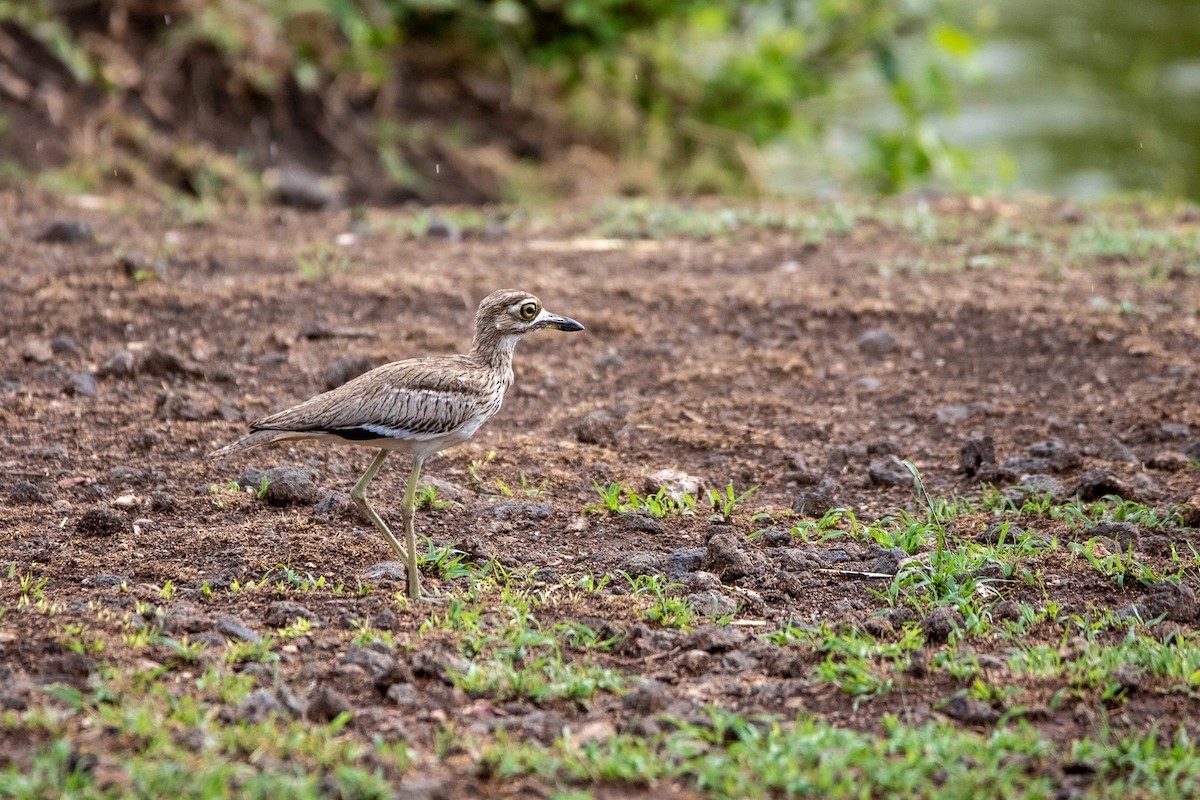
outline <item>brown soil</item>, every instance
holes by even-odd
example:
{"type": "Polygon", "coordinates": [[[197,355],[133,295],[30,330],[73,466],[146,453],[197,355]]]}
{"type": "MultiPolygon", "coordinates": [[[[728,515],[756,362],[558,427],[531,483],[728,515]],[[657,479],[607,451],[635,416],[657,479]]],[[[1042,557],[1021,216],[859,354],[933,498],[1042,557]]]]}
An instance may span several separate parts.
{"type": "MultiPolygon", "coordinates": [[[[982,235],[998,218],[1064,246],[1080,215],[1046,205],[935,201],[943,233],[923,240],[896,224],[867,220],[814,246],[787,232],[753,231],[711,240],[649,240],[604,250],[580,224],[450,239],[410,239],[389,231],[389,215],[258,210],[187,226],[161,210],[88,209],[26,191],[1,194],[0,321],[0,562],[48,579],[46,594],[65,609],[55,617],[10,612],[3,619],[1,673],[7,682],[85,681],[97,663],[64,650],[55,627],[77,619],[103,631],[86,602],[125,613],[137,597],[162,603],[157,586],[179,586],[169,618],[176,632],[203,633],[229,615],[258,632],[274,630],[273,603],[301,602],[322,625],[283,653],[281,678],[304,698],[326,685],[349,697],[357,714],[350,735],[403,734],[424,753],[444,723],[468,735],[507,717],[516,736],[534,736],[531,703],[487,704],[425,679],[418,707],[399,709],[368,682],[353,682],[339,669],[356,619],[368,618],[419,652],[439,644],[416,633],[430,609],[393,603],[402,583],[379,578],[366,596],[266,591],[235,595],[219,589],[281,567],[353,586],[390,551],[344,495],[370,460],[370,451],[313,444],[260,450],[225,463],[204,456],[244,432],[248,421],[325,389],[329,364],[349,355],[375,362],[462,349],[477,299],[497,287],[523,287],[588,328],[581,334],[542,333],[522,343],[516,358],[517,381],[500,414],[471,442],[429,461],[425,476],[448,483],[458,506],[419,514],[417,528],[435,541],[514,568],[535,568],[534,582],[552,588],[569,577],[628,569],[631,556],[703,547],[714,532],[706,516],[666,518],[657,532],[581,509],[597,501],[592,482],[620,481],[641,491],[650,472],[675,467],[713,486],[761,487],[733,519],[736,539],[785,520],[797,495],[830,477],[837,501],[868,520],[914,505],[913,487],[873,481],[868,465],[891,454],[915,461],[932,496],[978,495],[980,482],[961,467],[963,444],[990,434],[1000,463],[1054,436],[1047,463],[992,469],[1001,486],[1017,482],[1020,472],[1049,472],[1067,491],[1110,492],[1166,509],[1198,494],[1198,475],[1182,454],[1200,446],[1200,280],[1183,269],[1149,281],[1141,264],[982,246],[982,235]],[[214,492],[253,466],[313,469],[321,503],[276,508],[245,494],[214,492]],[[354,230],[347,268],[320,279],[302,275],[292,254],[354,230]],[[38,240],[50,222],[66,219],[90,222],[95,237],[74,244],[38,240]],[[496,512],[498,502],[550,503],[546,519],[496,512]],[[502,497],[495,480],[519,487],[523,477],[543,495],[502,497]],[[1102,310],[1100,298],[1130,302],[1138,314],[1102,310]],[[993,270],[964,268],[978,254],[994,258],[993,270]],[[880,268],[905,262],[941,265],[924,271],[880,268]],[[108,362],[132,354],[129,374],[108,362]]],[[[551,615],[610,623],[626,640],[598,663],[665,682],[667,697],[647,711],[603,693],[588,704],[548,703],[576,731],[594,722],[632,730],[641,717],[713,703],[744,712],[794,713],[801,708],[842,725],[872,731],[884,713],[929,720],[959,688],[941,672],[912,669],[900,677],[905,689],[865,703],[807,679],[820,654],[759,646],[754,635],[793,618],[872,626],[886,580],[808,570],[780,577],[779,549],[766,534],[743,543],[752,570],[721,590],[742,608],[729,642],[711,640],[711,631],[654,637],[618,594],[570,595],[551,615]]],[[[1135,585],[1119,588],[1064,552],[1038,565],[1051,598],[1071,611],[1128,606],[1143,591],[1135,585]]],[[[1110,713],[1120,726],[1196,726],[1197,700],[1144,690],[1110,713]]],[[[1097,719],[1084,704],[1049,707],[1055,686],[1023,681],[1039,709],[1030,722],[1065,739],[1093,732],[1097,719]]],[[[377,509],[396,523],[405,468],[389,461],[371,488],[377,509]]],[[[456,770],[453,759],[443,765],[459,797],[489,792],[488,778],[456,770]]],[[[128,668],[145,660],[114,637],[104,661],[128,668]]],[[[1142,535],[1138,558],[1164,569],[1169,549],[1142,535]]],[[[973,538],[990,523],[983,515],[955,522],[954,534],[973,538]]],[[[1006,599],[1041,604],[1040,589],[1003,588],[1006,599]]],[[[11,579],[0,586],[0,606],[14,608],[18,590],[11,579]]],[[[462,587],[429,573],[426,587],[453,593],[462,587]]],[[[1066,525],[1046,522],[1038,529],[1069,538],[1066,525]]],[[[95,732],[90,747],[120,749],[95,732]]],[[[1172,533],[1184,551],[1193,530],[1172,533]]]]}

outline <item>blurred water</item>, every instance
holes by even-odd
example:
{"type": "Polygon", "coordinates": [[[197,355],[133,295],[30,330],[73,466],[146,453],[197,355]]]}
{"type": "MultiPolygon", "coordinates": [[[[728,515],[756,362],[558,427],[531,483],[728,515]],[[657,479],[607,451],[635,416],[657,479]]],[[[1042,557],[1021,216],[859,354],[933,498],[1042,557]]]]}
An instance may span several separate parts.
{"type": "Polygon", "coordinates": [[[1013,179],[1018,188],[1089,198],[1117,191],[1145,191],[1200,199],[1200,0],[996,0],[988,5],[972,4],[970,13],[980,14],[982,48],[971,59],[972,82],[963,88],[960,114],[940,126],[948,140],[979,154],[1006,154],[1015,168],[1013,179]]]}

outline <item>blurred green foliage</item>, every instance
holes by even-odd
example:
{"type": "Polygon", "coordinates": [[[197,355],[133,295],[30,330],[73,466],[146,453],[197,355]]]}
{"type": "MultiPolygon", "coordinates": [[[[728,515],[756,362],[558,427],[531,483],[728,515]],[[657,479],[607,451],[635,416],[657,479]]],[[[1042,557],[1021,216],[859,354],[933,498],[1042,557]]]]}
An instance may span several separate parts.
{"type": "MultiPolygon", "coordinates": [[[[822,120],[797,117],[801,102],[826,94],[834,83],[873,65],[892,108],[867,135],[863,175],[877,190],[894,191],[915,180],[952,173],[962,161],[935,133],[929,120],[954,106],[946,66],[972,45],[969,35],[949,25],[948,0],[369,0],[219,0],[198,4],[175,0],[130,4],[112,0],[0,0],[0,21],[20,27],[66,64],[77,80],[112,91],[140,89],[137,80],[115,77],[111,48],[97,46],[98,36],[122,40],[111,21],[121,14],[139,64],[184,63],[198,51],[218,55],[231,79],[224,84],[267,99],[296,88],[318,102],[370,109],[378,125],[372,146],[381,150],[398,139],[397,128],[417,124],[430,111],[406,101],[416,84],[439,79],[453,88],[438,116],[444,120],[463,96],[475,103],[470,142],[487,142],[489,127],[480,123],[479,81],[493,87],[492,111],[532,119],[541,132],[539,159],[555,144],[583,143],[630,165],[626,189],[683,192],[762,192],[768,182],[758,149],[783,137],[820,135],[822,120]],[[915,65],[905,64],[903,42],[916,36],[940,55],[915,65]]],[[[412,174],[380,151],[381,175],[414,182],[412,174]]]]}

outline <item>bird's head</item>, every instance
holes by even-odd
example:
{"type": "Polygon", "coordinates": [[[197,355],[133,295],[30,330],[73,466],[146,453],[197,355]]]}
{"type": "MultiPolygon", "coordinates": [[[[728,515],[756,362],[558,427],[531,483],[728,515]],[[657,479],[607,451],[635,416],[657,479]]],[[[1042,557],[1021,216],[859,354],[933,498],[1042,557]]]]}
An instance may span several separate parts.
{"type": "Polygon", "coordinates": [[[564,331],[579,331],[584,329],[583,325],[572,319],[547,311],[536,296],[520,290],[500,290],[488,295],[480,304],[476,319],[476,339],[518,337],[545,328],[554,328],[564,331]]]}

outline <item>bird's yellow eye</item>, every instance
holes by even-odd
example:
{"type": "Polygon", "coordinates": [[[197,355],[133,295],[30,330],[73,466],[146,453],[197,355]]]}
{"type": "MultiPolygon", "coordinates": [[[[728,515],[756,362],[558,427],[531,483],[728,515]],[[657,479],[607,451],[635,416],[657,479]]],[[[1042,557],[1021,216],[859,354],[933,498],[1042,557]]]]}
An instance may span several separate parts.
{"type": "Polygon", "coordinates": [[[519,312],[522,319],[527,320],[531,320],[537,315],[537,304],[533,302],[526,302],[521,307],[519,312]]]}

